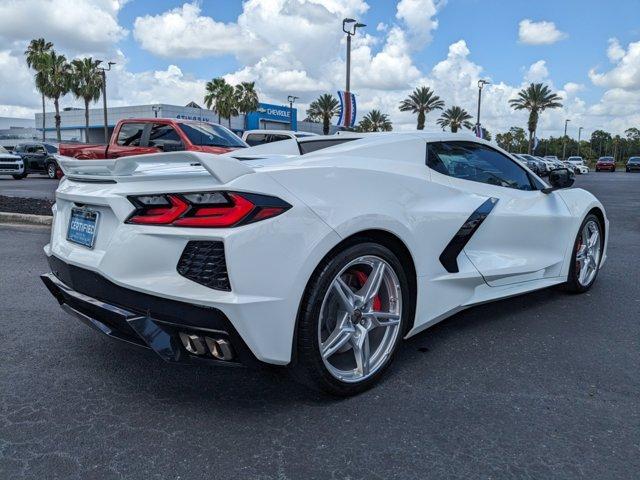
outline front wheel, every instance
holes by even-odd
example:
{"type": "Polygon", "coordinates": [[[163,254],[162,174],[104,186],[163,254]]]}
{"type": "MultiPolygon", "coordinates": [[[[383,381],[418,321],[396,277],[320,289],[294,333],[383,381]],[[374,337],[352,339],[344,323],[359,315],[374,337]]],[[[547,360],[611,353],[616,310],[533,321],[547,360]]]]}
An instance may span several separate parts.
{"type": "Polygon", "coordinates": [[[402,336],[404,325],[410,320],[411,304],[407,277],[400,262],[394,253],[380,244],[367,242],[352,246],[323,261],[316,271],[308,286],[300,309],[297,339],[297,361],[292,370],[296,378],[312,388],[334,395],[349,396],[362,392],[377,382],[391,362],[402,336]]]}
{"type": "Polygon", "coordinates": [[[595,281],[598,273],[604,247],[604,241],[603,228],[598,217],[593,214],[589,214],[582,223],[574,244],[572,259],[568,279],[566,286],[569,291],[576,293],[581,293],[585,292],[591,288],[595,281]]]}

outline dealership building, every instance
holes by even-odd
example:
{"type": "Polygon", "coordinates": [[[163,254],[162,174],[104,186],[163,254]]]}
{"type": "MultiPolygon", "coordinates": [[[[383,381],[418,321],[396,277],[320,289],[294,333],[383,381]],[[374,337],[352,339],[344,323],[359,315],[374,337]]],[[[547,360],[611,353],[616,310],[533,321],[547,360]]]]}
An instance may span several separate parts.
{"type": "MultiPolygon", "coordinates": [[[[134,118],[171,118],[201,121],[212,123],[220,123],[237,133],[241,133],[245,127],[245,115],[234,116],[230,120],[220,119],[215,111],[201,108],[193,102],[185,106],[162,104],[145,105],[121,107],[111,107],[107,109],[107,122],[110,135],[119,120],[134,118]]],[[[297,116],[297,109],[279,105],[260,103],[257,110],[248,114],[246,120],[247,129],[260,129],[299,130],[322,134],[322,125],[317,123],[298,121],[297,116]]],[[[85,109],[67,108],[60,112],[61,118],[61,136],[63,141],[74,141],[90,143],[104,143],[104,116],[102,108],[93,108],[89,110],[89,130],[87,139],[85,132],[85,109]]],[[[55,139],[55,112],[46,112],[45,117],[45,133],[47,139],[55,139]]],[[[41,133],[42,114],[38,112],[35,116],[35,124],[41,133]]]]}

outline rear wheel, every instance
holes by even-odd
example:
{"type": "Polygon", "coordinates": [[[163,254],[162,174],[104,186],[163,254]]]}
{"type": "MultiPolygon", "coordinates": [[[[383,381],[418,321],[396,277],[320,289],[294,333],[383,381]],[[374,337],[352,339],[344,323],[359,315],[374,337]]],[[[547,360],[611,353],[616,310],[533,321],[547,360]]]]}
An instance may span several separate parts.
{"type": "Polygon", "coordinates": [[[577,236],[574,246],[571,265],[568,279],[566,286],[569,291],[577,293],[583,293],[590,289],[596,279],[600,265],[604,244],[604,238],[602,226],[598,217],[593,214],[589,214],[583,222],[577,236]]]}
{"type": "Polygon", "coordinates": [[[398,259],[387,247],[374,243],[362,243],[350,247],[323,262],[317,270],[308,287],[300,309],[297,339],[298,356],[294,371],[296,378],[311,387],[327,393],[342,396],[354,395],[367,389],[377,382],[390,363],[401,339],[404,326],[410,311],[409,289],[406,275],[398,259]]]}
{"type": "Polygon", "coordinates": [[[48,163],[46,168],[47,176],[51,179],[56,179],[57,177],[57,167],[56,163],[52,162],[48,163]]]}

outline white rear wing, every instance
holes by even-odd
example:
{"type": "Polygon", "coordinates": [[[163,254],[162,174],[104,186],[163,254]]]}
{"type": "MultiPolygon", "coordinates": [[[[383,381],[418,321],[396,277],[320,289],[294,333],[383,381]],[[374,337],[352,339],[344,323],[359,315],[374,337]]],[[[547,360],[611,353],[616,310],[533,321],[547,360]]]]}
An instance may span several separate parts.
{"type": "Polygon", "coordinates": [[[74,158],[57,155],[55,157],[64,174],[69,178],[81,181],[103,181],[107,180],[122,181],[150,180],[160,177],[183,175],[192,175],[200,167],[204,169],[220,183],[225,184],[243,175],[256,172],[252,168],[231,157],[199,152],[184,151],[176,152],[159,153],[122,157],[117,159],[93,160],[79,160],[74,158]]]}

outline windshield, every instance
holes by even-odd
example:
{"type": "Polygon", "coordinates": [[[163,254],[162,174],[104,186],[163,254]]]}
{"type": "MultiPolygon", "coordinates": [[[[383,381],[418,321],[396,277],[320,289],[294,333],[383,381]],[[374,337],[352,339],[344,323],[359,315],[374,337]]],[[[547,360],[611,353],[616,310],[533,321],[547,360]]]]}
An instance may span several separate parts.
{"type": "Polygon", "coordinates": [[[576,161],[582,161],[582,158],[580,157],[569,157],[568,160],[569,162],[576,161]]]}
{"type": "Polygon", "coordinates": [[[247,144],[244,142],[232,132],[226,128],[221,126],[202,122],[191,122],[187,123],[181,123],[180,127],[184,133],[189,139],[192,144],[202,146],[213,146],[239,148],[247,147],[247,144]]]}
{"type": "Polygon", "coordinates": [[[632,157],[630,158],[628,163],[640,163],[640,157],[632,157]]]}
{"type": "Polygon", "coordinates": [[[598,160],[600,161],[607,162],[611,162],[613,161],[613,157],[602,157],[598,160]]]}

